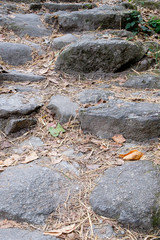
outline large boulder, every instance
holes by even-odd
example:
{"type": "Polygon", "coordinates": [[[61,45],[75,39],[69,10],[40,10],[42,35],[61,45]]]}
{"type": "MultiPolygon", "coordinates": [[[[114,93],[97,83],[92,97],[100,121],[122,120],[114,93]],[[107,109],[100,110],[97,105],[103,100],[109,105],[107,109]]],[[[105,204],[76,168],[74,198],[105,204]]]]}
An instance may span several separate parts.
{"type": "Polygon", "coordinates": [[[106,170],[103,175],[98,182],[98,184],[91,194],[90,201],[92,207],[95,212],[100,215],[110,218],[116,218],[119,222],[131,227],[140,229],[151,230],[153,227],[158,228],[160,227],[160,168],[155,166],[149,161],[139,161],[137,162],[127,163],[120,167],[117,167],[106,170]]]}
{"type": "Polygon", "coordinates": [[[24,44],[14,43],[4,42],[0,42],[0,55],[3,61],[7,63],[7,64],[14,65],[16,66],[25,64],[27,61],[31,61],[32,59],[32,49],[28,46],[24,44]]]}
{"type": "Polygon", "coordinates": [[[52,32],[51,30],[46,28],[42,22],[40,16],[39,16],[35,14],[17,14],[10,16],[10,15],[3,17],[0,22],[0,25],[7,27],[8,29],[13,31],[18,35],[22,37],[26,35],[28,35],[34,37],[38,37],[47,36],[51,34],[52,32]]]}
{"type": "Polygon", "coordinates": [[[132,12],[133,11],[127,10],[121,6],[115,6],[113,7],[108,5],[104,5],[104,6],[97,8],[96,8],[89,10],[80,11],[76,11],[69,13],[60,14],[57,12],[54,17],[54,21],[58,24],[59,29],[62,31],[92,31],[98,29],[96,28],[107,29],[118,29],[125,28],[126,25],[128,20],[127,20],[130,16],[132,12]]]}
{"type": "Polygon", "coordinates": [[[137,62],[146,54],[147,48],[143,46],[140,42],[131,42],[123,40],[116,40],[114,39],[110,40],[100,39],[96,40],[86,39],[87,40],[82,40],[72,44],[66,48],[62,52],[57,59],[56,64],[56,70],[72,73],[89,73],[98,71],[101,72],[117,72],[128,67],[133,63],[137,62]]]}
{"type": "Polygon", "coordinates": [[[126,139],[130,139],[134,140],[141,141],[148,139],[160,137],[160,105],[158,104],[145,102],[139,103],[133,102],[129,102],[118,100],[109,100],[107,103],[85,109],[80,110],[80,120],[82,129],[84,132],[88,132],[93,134],[101,138],[112,138],[116,134],[122,134],[126,139]]]}
{"type": "Polygon", "coordinates": [[[63,203],[68,197],[68,193],[71,191],[73,194],[73,189],[76,189],[77,185],[73,184],[71,180],[63,175],[59,173],[48,168],[35,165],[18,165],[20,166],[10,167],[0,174],[0,180],[1,184],[0,191],[0,218],[13,220],[24,221],[35,224],[44,224],[45,220],[51,213],[55,211],[59,204],[63,203]]]}

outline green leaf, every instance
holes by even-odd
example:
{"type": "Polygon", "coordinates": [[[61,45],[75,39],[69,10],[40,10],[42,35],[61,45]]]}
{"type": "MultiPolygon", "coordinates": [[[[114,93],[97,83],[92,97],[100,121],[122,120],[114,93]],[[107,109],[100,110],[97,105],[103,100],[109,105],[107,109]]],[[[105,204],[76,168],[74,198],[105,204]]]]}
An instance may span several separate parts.
{"type": "Polygon", "coordinates": [[[63,132],[61,133],[65,132],[65,131],[62,126],[58,123],[56,127],[57,128],[49,127],[49,131],[52,136],[55,137],[59,136],[60,133],[63,132]]]}
{"type": "Polygon", "coordinates": [[[129,29],[131,26],[130,22],[129,24],[128,22],[125,27],[125,29],[129,29]]]}

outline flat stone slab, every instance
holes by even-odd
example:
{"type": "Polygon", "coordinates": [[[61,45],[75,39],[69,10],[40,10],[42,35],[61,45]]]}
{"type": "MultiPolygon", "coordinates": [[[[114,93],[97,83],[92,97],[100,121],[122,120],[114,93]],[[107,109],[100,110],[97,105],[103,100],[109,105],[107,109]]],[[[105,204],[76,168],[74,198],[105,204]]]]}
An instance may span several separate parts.
{"type": "Polygon", "coordinates": [[[28,46],[24,44],[14,43],[4,42],[0,42],[0,56],[5,63],[16,66],[26,64],[24,63],[28,63],[27,62],[32,60],[32,49],[28,46]]]}
{"type": "Polygon", "coordinates": [[[71,191],[73,195],[73,189],[76,190],[77,186],[71,182],[68,178],[61,174],[48,168],[31,164],[33,165],[21,165],[13,167],[8,168],[0,174],[1,187],[0,188],[0,218],[14,220],[36,224],[44,224],[45,220],[51,213],[55,211],[59,204],[63,203],[68,197],[69,192],[71,191]]]}
{"type": "Polygon", "coordinates": [[[122,86],[131,88],[142,89],[148,88],[153,89],[160,89],[160,74],[154,74],[156,75],[150,74],[142,74],[138,75],[130,75],[128,78],[128,79],[122,86]]]}
{"type": "Polygon", "coordinates": [[[111,96],[114,96],[114,93],[110,91],[101,90],[95,89],[87,89],[83,91],[78,95],[78,97],[80,101],[80,103],[84,104],[89,103],[98,103],[96,102],[103,100],[103,101],[107,101],[110,99],[107,97],[111,96]]]}
{"type": "Polygon", "coordinates": [[[104,5],[104,6],[97,8],[92,9],[90,10],[76,11],[69,13],[60,14],[57,12],[53,20],[58,24],[59,30],[67,32],[76,31],[92,31],[98,29],[98,28],[103,29],[118,29],[125,28],[127,21],[126,19],[129,18],[132,11],[128,10],[121,6],[115,6],[113,7],[108,5],[104,5]]]}
{"type": "Polygon", "coordinates": [[[109,218],[113,218],[117,219],[120,223],[124,224],[128,227],[138,228],[142,230],[151,230],[152,227],[159,228],[160,226],[160,171],[159,167],[154,166],[151,161],[139,161],[135,162],[129,162],[123,165],[123,166],[111,168],[105,171],[103,175],[98,182],[98,184],[91,194],[90,201],[92,207],[94,211],[98,214],[109,218]]]}
{"type": "Polygon", "coordinates": [[[69,98],[65,96],[58,95],[56,96],[52,96],[50,101],[48,105],[48,109],[51,110],[52,114],[54,114],[56,119],[60,120],[60,124],[61,122],[62,124],[68,122],[69,120],[70,119],[76,116],[76,110],[78,109],[78,105],[70,100],[69,98]]]}
{"type": "Polygon", "coordinates": [[[22,37],[26,35],[28,35],[32,37],[38,37],[47,36],[51,35],[52,31],[51,30],[46,28],[42,22],[39,15],[34,14],[17,14],[9,16],[11,15],[3,17],[0,23],[0,25],[7,27],[9,30],[13,30],[16,34],[22,37]]]}
{"type": "Polygon", "coordinates": [[[99,104],[98,106],[90,107],[87,109],[81,109],[79,115],[82,129],[85,132],[94,134],[100,138],[112,138],[116,134],[122,134],[126,139],[130,139],[138,141],[143,141],[147,139],[156,138],[160,137],[160,105],[158,104],[145,102],[139,103],[133,102],[129,102],[118,100],[110,100],[104,104],[99,104]]]}
{"type": "Polygon", "coordinates": [[[43,6],[49,10],[50,12],[65,11],[69,10],[70,11],[78,11],[80,9],[91,9],[97,6],[95,5],[97,4],[89,3],[83,3],[85,4],[77,3],[72,3],[68,4],[64,3],[56,3],[46,2],[48,3],[44,3],[43,6]]]}
{"type": "Polygon", "coordinates": [[[24,115],[29,114],[35,111],[41,107],[43,105],[40,97],[32,97],[29,95],[25,95],[17,93],[15,94],[1,94],[0,97],[0,118],[8,118],[9,116],[16,115],[24,115]]]}
{"type": "Polygon", "coordinates": [[[4,73],[0,73],[0,81],[6,81],[21,82],[35,82],[42,81],[46,79],[44,76],[35,75],[30,73],[24,73],[16,71],[9,71],[11,72],[4,73]]]}
{"type": "Polygon", "coordinates": [[[57,240],[60,239],[52,236],[47,236],[43,235],[43,233],[39,231],[32,231],[26,230],[15,228],[11,228],[7,229],[0,229],[0,239],[7,240],[23,240],[21,239],[26,240],[57,240]]]}
{"type": "Polygon", "coordinates": [[[104,73],[109,72],[117,72],[129,67],[131,63],[135,63],[139,61],[145,54],[147,50],[147,48],[143,46],[140,42],[135,42],[135,43],[124,40],[107,40],[101,39],[103,40],[97,39],[99,40],[85,39],[87,40],[82,40],[72,44],[64,49],[61,53],[57,59],[56,64],[56,70],[58,70],[70,73],[87,73],[100,72],[104,73]]]}

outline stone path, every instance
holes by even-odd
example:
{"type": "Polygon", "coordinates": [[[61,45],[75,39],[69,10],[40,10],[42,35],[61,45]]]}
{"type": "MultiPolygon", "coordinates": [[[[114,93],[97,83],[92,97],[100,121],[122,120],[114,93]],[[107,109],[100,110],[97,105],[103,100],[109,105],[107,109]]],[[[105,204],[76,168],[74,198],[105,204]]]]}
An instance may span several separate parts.
{"type": "Polygon", "coordinates": [[[136,40],[133,33],[125,30],[125,26],[131,19],[134,6],[123,1],[93,2],[77,2],[73,0],[44,2],[12,0],[0,3],[0,55],[1,59],[0,78],[0,185],[0,239],[7,240],[18,239],[46,240],[71,239],[134,239],[146,239],[148,233],[157,236],[160,225],[160,171],[157,165],[160,164],[160,146],[158,140],[160,136],[160,72],[154,70],[157,63],[153,56],[160,47],[159,39],[151,37],[152,41],[136,40]],[[140,161],[126,162],[118,156],[134,149],[141,151],[144,154],[140,161]],[[56,137],[51,136],[49,129],[56,126],[58,122],[63,126],[65,132],[56,137]],[[54,230],[64,230],[58,235],[46,235],[42,233],[54,230]],[[63,227],[75,225],[71,231],[65,232],[63,227]]]}

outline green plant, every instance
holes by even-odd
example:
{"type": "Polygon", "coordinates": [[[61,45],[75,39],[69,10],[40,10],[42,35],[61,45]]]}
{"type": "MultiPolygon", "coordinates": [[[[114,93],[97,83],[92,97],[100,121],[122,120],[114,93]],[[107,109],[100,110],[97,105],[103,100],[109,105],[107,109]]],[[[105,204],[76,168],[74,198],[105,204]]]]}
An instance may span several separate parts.
{"type": "Polygon", "coordinates": [[[160,33],[160,19],[159,19],[155,17],[151,17],[153,18],[148,21],[149,26],[153,28],[156,33],[160,33]]]}
{"type": "Polygon", "coordinates": [[[149,23],[144,21],[139,11],[134,10],[127,19],[127,25],[126,23],[125,29],[131,31],[135,34],[139,33],[140,32],[146,33],[146,34],[150,35],[152,31],[151,26],[150,28],[149,23]]]}
{"type": "Polygon", "coordinates": [[[140,12],[136,11],[135,9],[126,20],[127,20],[127,25],[126,23],[125,29],[133,32],[138,33],[138,25],[140,22],[141,21],[141,17],[140,12]]]}

